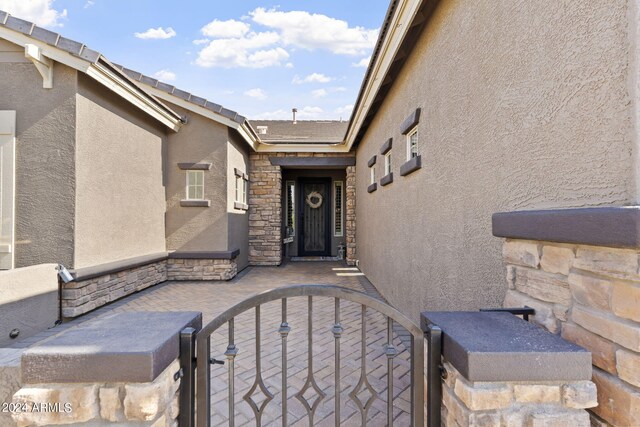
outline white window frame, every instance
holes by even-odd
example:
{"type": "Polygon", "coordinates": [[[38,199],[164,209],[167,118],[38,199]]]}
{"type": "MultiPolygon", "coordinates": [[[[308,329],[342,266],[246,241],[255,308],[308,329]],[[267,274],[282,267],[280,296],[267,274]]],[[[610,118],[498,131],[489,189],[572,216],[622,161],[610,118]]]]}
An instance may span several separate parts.
{"type": "Polygon", "coordinates": [[[411,160],[413,158],[419,156],[418,147],[419,142],[418,137],[419,137],[418,130],[418,126],[414,127],[411,131],[407,133],[406,139],[407,155],[407,160],[411,160]],[[416,139],[415,144],[415,156],[412,155],[412,144],[411,140],[414,135],[415,135],[416,139]]]}
{"type": "Polygon", "coordinates": [[[185,186],[186,200],[205,200],[204,193],[204,170],[186,170],[186,184],[185,186]],[[197,197],[197,190],[199,187],[202,193],[200,198],[196,197],[192,198],[190,195],[190,187],[194,187],[196,190],[196,195],[197,197]],[[197,184],[197,178],[195,183],[191,183],[192,177],[201,176],[202,180],[201,179],[202,184],[197,184]]]}
{"type": "Polygon", "coordinates": [[[370,168],[370,184],[372,184],[376,183],[375,166],[375,165],[370,168]]]}
{"type": "Polygon", "coordinates": [[[384,160],[385,176],[390,174],[392,171],[392,167],[391,160],[392,162],[391,155],[391,150],[389,150],[384,156],[384,160]]]}
{"type": "Polygon", "coordinates": [[[249,182],[247,178],[246,180],[243,176],[242,181],[243,179],[243,195],[242,202],[243,204],[248,205],[248,204],[249,182]]]}
{"type": "Polygon", "coordinates": [[[334,237],[343,237],[344,233],[344,210],[345,202],[344,181],[334,181],[333,192],[333,223],[334,237]],[[340,230],[336,232],[337,219],[336,215],[337,201],[337,190],[338,186],[341,190],[340,209],[340,230]]]}
{"type": "Polygon", "coordinates": [[[242,204],[247,205],[248,191],[248,180],[241,175],[235,175],[235,194],[234,201],[242,204]]]}
{"type": "Polygon", "coordinates": [[[0,111],[0,270],[8,270],[14,268],[15,246],[15,198],[16,192],[15,181],[15,135],[16,111],[0,111]]]}
{"type": "Polygon", "coordinates": [[[285,227],[289,227],[289,223],[291,222],[292,233],[289,237],[296,235],[296,217],[295,210],[296,212],[295,201],[295,192],[296,188],[295,185],[295,181],[291,180],[285,181],[285,227]],[[289,212],[288,207],[291,202],[292,208],[291,217],[289,216],[289,212]]]}

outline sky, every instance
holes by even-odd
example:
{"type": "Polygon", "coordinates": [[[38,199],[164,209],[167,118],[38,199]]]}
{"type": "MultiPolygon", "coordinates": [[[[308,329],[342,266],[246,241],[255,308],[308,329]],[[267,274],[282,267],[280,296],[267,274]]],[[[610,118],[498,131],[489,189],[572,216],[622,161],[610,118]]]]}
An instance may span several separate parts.
{"type": "Polygon", "coordinates": [[[252,119],[291,119],[291,108],[298,108],[298,119],[339,119],[348,120],[388,5],[388,0],[316,0],[244,1],[184,0],[180,2],[160,0],[0,0],[0,9],[60,33],[102,53],[110,61],[154,77],[222,105],[252,119]]]}

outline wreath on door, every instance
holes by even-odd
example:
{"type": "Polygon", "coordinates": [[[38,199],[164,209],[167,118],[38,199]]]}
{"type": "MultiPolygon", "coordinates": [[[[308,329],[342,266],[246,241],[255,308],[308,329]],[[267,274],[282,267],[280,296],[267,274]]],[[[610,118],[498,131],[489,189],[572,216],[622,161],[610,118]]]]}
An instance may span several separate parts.
{"type": "Polygon", "coordinates": [[[323,201],[323,197],[320,193],[316,191],[313,191],[308,194],[306,198],[306,202],[309,207],[313,209],[317,209],[318,208],[322,205],[323,201]]]}

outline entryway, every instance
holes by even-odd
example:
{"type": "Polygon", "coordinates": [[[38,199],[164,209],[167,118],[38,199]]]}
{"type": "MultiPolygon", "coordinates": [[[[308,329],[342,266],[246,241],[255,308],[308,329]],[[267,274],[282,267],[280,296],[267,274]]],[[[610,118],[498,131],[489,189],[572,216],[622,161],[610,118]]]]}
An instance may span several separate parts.
{"type": "Polygon", "coordinates": [[[298,250],[299,256],[329,256],[331,251],[330,234],[330,214],[331,196],[330,192],[331,178],[325,179],[300,179],[300,196],[298,205],[299,213],[298,218],[300,231],[299,236],[298,250]]]}

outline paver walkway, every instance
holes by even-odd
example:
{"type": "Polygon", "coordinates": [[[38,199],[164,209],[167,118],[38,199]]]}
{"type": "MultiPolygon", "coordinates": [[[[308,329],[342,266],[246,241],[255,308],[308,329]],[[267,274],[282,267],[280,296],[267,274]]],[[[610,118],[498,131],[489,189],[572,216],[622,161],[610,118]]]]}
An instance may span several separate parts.
{"type": "MultiPolygon", "coordinates": [[[[109,313],[132,311],[201,311],[204,325],[227,309],[251,296],[274,288],[297,284],[331,284],[365,292],[377,298],[381,298],[375,289],[358,270],[338,262],[292,262],[279,267],[250,267],[229,282],[166,282],[125,298],[17,345],[28,346],[39,339],[109,313]]],[[[343,425],[363,425],[358,399],[366,408],[366,425],[386,425],[387,361],[384,347],[387,343],[387,319],[369,309],[366,313],[366,378],[377,396],[367,405],[373,393],[362,387],[354,400],[349,395],[362,379],[361,336],[362,314],[360,304],[342,302],[340,313],[344,332],[341,339],[341,418],[343,425]]],[[[274,399],[267,404],[262,417],[263,425],[281,425],[282,388],[281,339],[278,329],[281,321],[281,301],[275,301],[261,306],[261,372],[256,373],[256,336],[255,309],[235,318],[235,342],[239,352],[235,360],[235,425],[255,425],[255,414],[244,398],[260,374],[274,399]]],[[[334,299],[313,298],[313,376],[325,396],[319,401],[312,424],[327,426],[334,425],[335,384],[334,379],[334,337],[331,331],[334,321],[334,299]]],[[[308,297],[292,298],[288,304],[288,321],[292,329],[288,339],[288,425],[309,425],[309,417],[304,405],[296,395],[303,387],[308,377],[308,297]]],[[[410,356],[398,334],[394,332],[394,343],[399,353],[394,359],[394,415],[397,425],[410,425],[410,356]]],[[[212,425],[226,425],[228,421],[228,375],[226,366],[212,365],[212,425]]],[[[227,345],[227,326],[212,335],[212,356],[223,361],[227,345]]],[[[304,395],[311,407],[320,394],[310,388],[304,395]]],[[[257,390],[252,397],[259,408],[266,395],[257,390]]]]}

